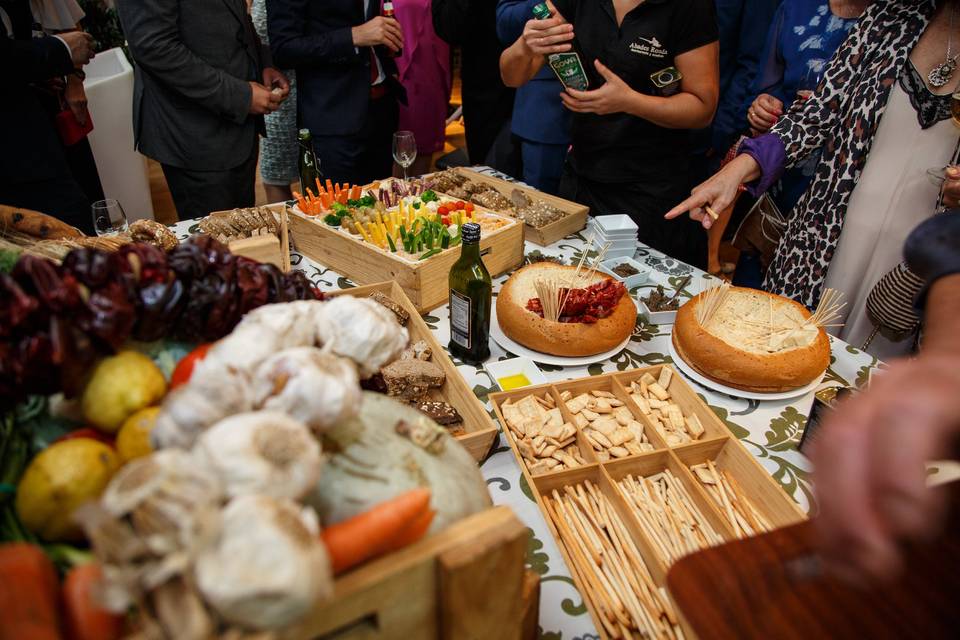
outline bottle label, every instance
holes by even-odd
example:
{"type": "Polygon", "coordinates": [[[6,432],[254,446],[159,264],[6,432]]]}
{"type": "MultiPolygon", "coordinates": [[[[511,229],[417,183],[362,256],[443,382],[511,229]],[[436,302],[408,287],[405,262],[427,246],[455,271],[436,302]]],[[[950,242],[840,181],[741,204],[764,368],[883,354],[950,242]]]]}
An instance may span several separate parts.
{"type": "Polygon", "coordinates": [[[587,90],[589,86],[588,79],[581,63],[579,55],[575,52],[550,54],[548,57],[548,63],[564,86],[573,89],[583,91],[587,90]]]}
{"type": "Polygon", "coordinates": [[[451,340],[455,343],[469,350],[471,347],[471,312],[472,302],[470,298],[456,291],[450,290],[450,318],[451,340]]]}

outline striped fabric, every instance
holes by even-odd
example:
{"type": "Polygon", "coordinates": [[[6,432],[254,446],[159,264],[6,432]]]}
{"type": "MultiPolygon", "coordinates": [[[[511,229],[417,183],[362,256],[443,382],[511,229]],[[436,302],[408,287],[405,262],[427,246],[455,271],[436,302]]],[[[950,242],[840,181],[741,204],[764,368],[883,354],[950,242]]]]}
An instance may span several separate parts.
{"type": "Polygon", "coordinates": [[[866,308],[868,315],[880,333],[889,340],[896,342],[914,336],[920,325],[920,319],[914,311],[914,300],[924,285],[923,280],[910,271],[905,264],[900,264],[881,278],[871,291],[866,302],[866,308]]]}

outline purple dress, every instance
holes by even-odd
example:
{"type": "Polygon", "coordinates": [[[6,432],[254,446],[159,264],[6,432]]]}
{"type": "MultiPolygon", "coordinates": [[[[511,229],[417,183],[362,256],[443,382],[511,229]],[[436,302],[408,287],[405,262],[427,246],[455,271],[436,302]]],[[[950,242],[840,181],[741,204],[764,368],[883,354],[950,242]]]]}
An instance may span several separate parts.
{"type": "Polygon", "coordinates": [[[402,54],[397,60],[399,79],[407,91],[408,106],[400,105],[399,129],[413,131],[416,139],[418,154],[422,156],[442,151],[445,139],[445,125],[451,88],[450,55],[449,46],[437,36],[433,28],[431,12],[431,0],[394,0],[395,16],[400,23],[404,34],[404,46],[402,54]]]}

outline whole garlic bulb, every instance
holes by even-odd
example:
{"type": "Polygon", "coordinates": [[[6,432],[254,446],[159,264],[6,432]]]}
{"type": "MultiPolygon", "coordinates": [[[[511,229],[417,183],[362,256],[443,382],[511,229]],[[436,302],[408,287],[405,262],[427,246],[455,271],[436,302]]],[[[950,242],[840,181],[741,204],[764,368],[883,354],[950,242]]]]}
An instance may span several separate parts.
{"type": "Polygon", "coordinates": [[[234,415],[219,422],[205,432],[198,440],[194,450],[198,463],[210,469],[219,477],[227,497],[258,493],[278,498],[299,498],[312,489],[319,477],[322,464],[320,445],[305,425],[283,413],[272,411],[262,411],[234,415]]]}
{"type": "Polygon", "coordinates": [[[329,599],[332,594],[333,579],[327,552],[319,537],[316,513],[289,500],[282,500],[262,495],[245,495],[232,499],[221,512],[220,529],[198,552],[194,569],[197,584],[206,601],[228,622],[258,629],[273,629],[292,623],[305,614],[319,601],[329,599]]]}
{"type": "Polygon", "coordinates": [[[407,329],[399,324],[394,314],[373,300],[348,296],[340,296],[323,303],[316,319],[317,337],[324,350],[353,360],[357,365],[363,378],[367,378],[378,372],[381,367],[397,358],[410,341],[407,329]]]}
{"type": "Polygon", "coordinates": [[[157,449],[172,447],[190,448],[200,434],[212,425],[228,416],[251,409],[251,389],[248,374],[232,367],[222,366],[204,360],[197,364],[189,383],[170,392],[164,400],[154,428],[150,435],[152,445],[157,449]]]}
{"type": "Polygon", "coordinates": [[[253,401],[255,407],[285,413],[305,424],[317,433],[321,433],[344,419],[356,415],[362,398],[356,366],[350,360],[326,353],[314,347],[299,347],[282,351],[267,359],[258,367],[254,376],[253,401]]]}
{"type": "Polygon", "coordinates": [[[316,331],[313,319],[320,313],[324,303],[315,300],[271,304],[262,306],[246,314],[232,332],[213,345],[203,362],[250,372],[265,359],[279,351],[298,346],[313,346],[316,340],[316,331]]]}
{"type": "Polygon", "coordinates": [[[207,511],[218,506],[223,498],[222,486],[215,474],[201,464],[188,452],[177,449],[168,449],[129,462],[113,477],[101,496],[100,506],[114,518],[118,519],[129,515],[134,531],[153,553],[162,555],[189,548],[193,541],[197,519],[207,511]]]}

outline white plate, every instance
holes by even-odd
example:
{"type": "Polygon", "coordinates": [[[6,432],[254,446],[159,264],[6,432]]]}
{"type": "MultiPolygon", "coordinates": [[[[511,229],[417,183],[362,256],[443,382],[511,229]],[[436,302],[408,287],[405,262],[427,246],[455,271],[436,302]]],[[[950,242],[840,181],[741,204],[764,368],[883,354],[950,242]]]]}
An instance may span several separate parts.
{"type": "Polygon", "coordinates": [[[589,356],[565,357],[542,353],[523,346],[506,336],[499,325],[495,310],[491,318],[490,336],[504,349],[518,356],[524,356],[536,362],[564,367],[570,367],[588,365],[608,359],[618,354],[630,341],[632,334],[616,347],[606,352],[589,356]]]}
{"type": "Polygon", "coordinates": [[[763,401],[786,400],[805,395],[814,392],[822,380],[822,376],[804,387],[785,392],[766,393],[746,391],[727,386],[706,377],[696,371],[681,358],[675,348],[671,337],[669,345],[669,354],[677,368],[687,377],[702,385],[714,391],[722,393],[739,398],[763,401]]]}

